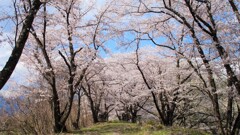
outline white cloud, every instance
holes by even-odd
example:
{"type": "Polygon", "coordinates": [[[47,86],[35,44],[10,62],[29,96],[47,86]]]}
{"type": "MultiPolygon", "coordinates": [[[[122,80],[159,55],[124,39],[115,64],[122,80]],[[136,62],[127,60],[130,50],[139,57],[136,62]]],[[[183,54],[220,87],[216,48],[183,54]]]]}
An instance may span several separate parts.
{"type": "Polygon", "coordinates": [[[2,45],[4,46],[0,46],[0,70],[2,70],[3,66],[4,66],[8,59],[11,54],[12,48],[8,45],[2,45]]]}
{"type": "Polygon", "coordinates": [[[14,89],[6,89],[8,90],[4,90],[0,91],[0,96],[4,97],[5,98],[16,98],[22,95],[23,93],[20,91],[18,91],[14,89]]]}
{"type": "MultiPolygon", "coordinates": [[[[6,84],[0,92],[0,96],[1,95],[6,98],[12,98],[20,96],[23,94],[23,91],[20,89],[18,84],[22,85],[20,84],[28,85],[27,76],[29,76],[30,73],[29,72],[27,68],[23,62],[19,62],[16,67],[13,73],[10,78],[6,84]]],[[[1,62],[1,58],[0,60],[1,62]]]]}
{"type": "MultiPolygon", "coordinates": [[[[23,84],[27,81],[26,79],[29,74],[28,70],[25,64],[20,60],[17,65],[13,73],[8,81],[1,91],[0,90],[0,95],[1,95],[8,98],[11,97],[16,97],[17,95],[21,95],[17,85],[14,83],[23,84]]],[[[12,48],[8,42],[3,40],[3,37],[0,37],[0,41],[3,41],[1,42],[0,43],[0,71],[2,70],[10,56],[12,51],[12,48]]]]}

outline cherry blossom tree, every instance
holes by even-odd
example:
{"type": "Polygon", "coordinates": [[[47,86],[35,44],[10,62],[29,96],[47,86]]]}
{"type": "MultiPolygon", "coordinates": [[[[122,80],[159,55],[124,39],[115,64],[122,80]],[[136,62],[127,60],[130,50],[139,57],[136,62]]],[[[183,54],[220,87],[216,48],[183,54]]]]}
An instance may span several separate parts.
{"type": "Polygon", "coordinates": [[[106,74],[107,68],[107,67],[103,61],[104,60],[96,59],[91,67],[89,67],[84,78],[84,81],[81,86],[89,102],[89,104],[92,114],[93,122],[95,123],[108,120],[109,114],[113,109],[114,101],[111,101],[109,98],[109,86],[112,81],[112,77],[106,74]]]}
{"type": "Polygon", "coordinates": [[[88,20],[90,18],[84,18],[86,14],[94,13],[95,10],[91,4],[86,8],[81,8],[82,1],[74,0],[70,0],[65,2],[52,1],[45,4],[42,13],[43,20],[38,20],[39,25],[35,25],[31,28],[32,40],[32,44],[34,41],[39,45],[36,47],[32,47],[32,52],[28,55],[32,55],[35,59],[36,67],[49,85],[49,89],[52,94],[52,105],[53,111],[55,132],[66,131],[65,123],[69,116],[72,108],[72,104],[75,94],[79,89],[84,78],[85,73],[89,66],[91,66],[92,61],[97,57],[98,49],[103,46],[105,40],[99,37],[106,27],[102,25],[104,16],[108,8],[106,8],[88,20]],[[54,8],[54,11],[49,11],[48,8],[54,8]],[[57,22],[53,21],[57,19],[57,22]]]}
{"type": "Polygon", "coordinates": [[[131,54],[117,54],[119,55],[114,55],[110,58],[106,59],[106,62],[108,66],[107,74],[111,75],[112,81],[110,84],[109,89],[110,95],[113,96],[113,101],[115,101],[115,111],[117,116],[119,120],[124,121],[130,121],[134,123],[136,123],[140,112],[149,99],[149,94],[145,91],[146,89],[139,78],[140,77],[137,71],[134,63],[134,59],[131,54]]]}
{"type": "MultiPolygon", "coordinates": [[[[235,56],[238,56],[237,49],[238,44],[235,37],[239,37],[234,28],[237,24],[231,20],[236,17],[230,12],[232,8],[228,5],[228,1],[221,2],[215,1],[190,1],[186,0],[180,1],[169,0],[157,1],[159,2],[148,0],[150,1],[138,1],[139,5],[136,6],[137,1],[125,2],[119,2],[124,6],[128,12],[119,11],[121,15],[129,19],[128,26],[119,30],[131,35],[135,32],[141,36],[135,37],[137,39],[150,41],[154,45],[174,51],[179,57],[185,59],[190,66],[191,66],[195,73],[203,83],[207,94],[212,104],[214,115],[218,122],[217,122],[219,131],[218,132],[222,134],[235,134],[238,123],[238,115],[235,116],[233,121],[233,104],[238,105],[232,102],[236,97],[236,93],[239,93],[238,86],[239,81],[238,78],[238,72],[232,67],[239,60],[235,61],[235,56]],[[222,90],[217,82],[216,74],[219,74],[216,69],[219,65],[224,71],[227,78],[225,78],[229,85],[225,89],[229,96],[228,101],[227,100],[229,108],[225,111],[229,113],[227,119],[223,116],[225,112],[220,111],[224,107],[219,104],[221,101],[219,91],[222,90]],[[232,90],[228,90],[234,86],[235,91],[233,96],[232,90]],[[228,51],[230,47],[233,51],[228,51]],[[231,38],[233,42],[229,42],[231,38]],[[226,119],[226,123],[222,121],[226,119]],[[218,63],[220,59],[221,64],[218,63]]],[[[140,73],[144,76],[144,72],[140,73]]],[[[148,79],[144,79],[146,83],[148,79]]],[[[158,109],[160,113],[162,109],[158,109]]],[[[148,88],[151,88],[150,83],[148,88]]]]}

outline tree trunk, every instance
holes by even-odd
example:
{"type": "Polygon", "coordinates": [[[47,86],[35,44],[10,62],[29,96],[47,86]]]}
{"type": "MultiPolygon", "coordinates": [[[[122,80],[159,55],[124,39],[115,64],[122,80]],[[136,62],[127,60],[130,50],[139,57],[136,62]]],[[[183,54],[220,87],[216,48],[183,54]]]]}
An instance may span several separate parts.
{"type": "Polygon", "coordinates": [[[92,111],[93,124],[94,123],[98,123],[99,122],[98,118],[98,114],[95,109],[91,109],[92,111]]]}
{"type": "Polygon", "coordinates": [[[231,128],[233,124],[233,90],[232,90],[228,92],[228,100],[227,111],[226,115],[227,113],[226,128],[225,126],[227,134],[230,135],[231,133],[231,128]]]}
{"type": "Polygon", "coordinates": [[[98,117],[98,109],[99,109],[97,105],[94,105],[94,103],[91,97],[88,96],[88,98],[90,102],[90,106],[92,114],[93,123],[95,123],[99,122],[98,117]]]}
{"type": "Polygon", "coordinates": [[[237,18],[239,23],[240,23],[240,14],[237,7],[234,2],[234,0],[228,0],[231,6],[233,11],[235,14],[237,18]]]}
{"type": "Polygon", "coordinates": [[[131,113],[131,121],[132,123],[136,123],[137,121],[137,111],[135,111],[131,113]]]}
{"type": "Polygon", "coordinates": [[[59,133],[63,131],[62,130],[66,127],[60,124],[59,123],[59,122],[61,118],[60,106],[59,99],[56,88],[55,86],[52,86],[52,103],[53,109],[54,125],[54,131],[55,133],[59,133]]]}
{"type": "Polygon", "coordinates": [[[79,89],[78,94],[78,105],[77,109],[78,107],[76,120],[73,124],[74,128],[76,129],[80,129],[79,123],[80,121],[81,107],[81,94],[79,89]]]}
{"type": "Polygon", "coordinates": [[[240,131],[240,112],[238,112],[238,115],[236,119],[235,120],[235,124],[234,122],[233,128],[231,134],[232,135],[239,135],[240,131]]]}
{"type": "Polygon", "coordinates": [[[65,124],[60,124],[62,123],[55,122],[54,132],[56,133],[67,132],[67,128],[66,128],[65,124]]]}
{"type": "Polygon", "coordinates": [[[6,64],[0,73],[0,90],[1,90],[8,80],[13,72],[20,58],[26,42],[28,38],[29,32],[32,26],[32,24],[37,13],[42,3],[38,0],[34,0],[33,5],[28,14],[24,20],[25,20],[23,24],[22,29],[19,36],[14,48],[13,49],[11,55],[6,64]]]}

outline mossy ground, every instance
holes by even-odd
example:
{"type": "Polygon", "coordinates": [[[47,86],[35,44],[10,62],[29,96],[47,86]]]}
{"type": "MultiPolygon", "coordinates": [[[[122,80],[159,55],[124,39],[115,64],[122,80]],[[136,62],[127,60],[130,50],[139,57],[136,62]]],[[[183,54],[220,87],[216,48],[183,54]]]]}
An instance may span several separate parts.
{"type": "Polygon", "coordinates": [[[91,135],[210,135],[207,133],[199,130],[182,128],[176,127],[165,127],[161,125],[157,125],[145,124],[141,126],[136,124],[131,123],[115,122],[108,122],[106,123],[99,123],[87,128],[83,128],[79,131],[73,131],[68,134],[72,134],[91,135]]]}

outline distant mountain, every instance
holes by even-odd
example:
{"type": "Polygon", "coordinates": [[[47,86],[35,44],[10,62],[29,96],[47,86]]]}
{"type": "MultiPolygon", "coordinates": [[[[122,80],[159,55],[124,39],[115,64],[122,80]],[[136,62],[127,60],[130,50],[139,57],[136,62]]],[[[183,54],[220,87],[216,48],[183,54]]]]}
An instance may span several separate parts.
{"type": "Polygon", "coordinates": [[[6,101],[0,94],[0,108],[2,108],[5,104],[6,106],[6,101]]]}
{"type": "Polygon", "coordinates": [[[0,96],[0,108],[2,108],[2,107],[6,102],[2,96],[0,96]]]}

